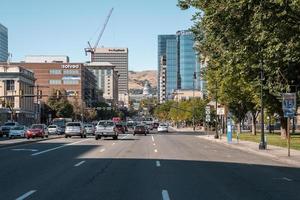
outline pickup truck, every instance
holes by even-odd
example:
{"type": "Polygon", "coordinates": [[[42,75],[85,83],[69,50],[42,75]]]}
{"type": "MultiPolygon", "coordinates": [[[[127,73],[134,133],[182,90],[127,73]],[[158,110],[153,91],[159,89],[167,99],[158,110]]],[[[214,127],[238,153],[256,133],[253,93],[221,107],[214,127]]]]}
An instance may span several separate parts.
{"type": "Polygon", "coordinates": [[[95,139],[97,140],[102,138],[100,137],[111,137],[115,140],[119,139],[118,138],[118,131],[116,130],[116,126],[114,122],[109,120],[109,121],[108,121],[103,120],[99,121],[96,127],[95,135],[95,139]]]}
{"type": "Polygon", "coordinates": [[[19,125],[19,123],[17,122],[7,122],[1,127],[0,132],[0,136],[3,137],[1,136],[6,135],[7,138],[9,135],[10,130],[11,128],[19,125]]]}

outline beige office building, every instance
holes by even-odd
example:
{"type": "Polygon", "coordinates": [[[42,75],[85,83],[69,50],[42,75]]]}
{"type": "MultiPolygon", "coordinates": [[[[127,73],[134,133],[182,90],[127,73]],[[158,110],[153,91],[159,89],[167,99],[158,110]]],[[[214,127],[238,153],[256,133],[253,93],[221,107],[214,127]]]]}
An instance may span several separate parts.
{"type": "MultiPolygon", "coordinates": [[[[95,52],[91,55],[91,61],[94,62],[108,62],[115,66],[115,71],[117,71],[119,76],[118,83],[118,91],[119,101],[123,101],[127,99],[123,97],[128,95],[128,48],[97,48],[95,52]]],[[[128,101],[123,104],[128,105],[128,101]]]]}
{"type": "Polygon", "coordinates": [[[1,99],[0,108],[0,123],[2,124],[5,122],[10,120],[19,122],[21,124],[28,125],[34,122],[36,117],[35,115],[34,94],[35,77],[33,72],[22,67],[18,65],[14,65],[0,64],[0,101],[1,99]]]}

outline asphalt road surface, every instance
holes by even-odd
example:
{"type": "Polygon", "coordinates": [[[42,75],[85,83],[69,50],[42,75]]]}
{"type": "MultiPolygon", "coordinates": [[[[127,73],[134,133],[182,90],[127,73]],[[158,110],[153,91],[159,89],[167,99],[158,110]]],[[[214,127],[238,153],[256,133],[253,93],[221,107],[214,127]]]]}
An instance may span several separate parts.
{"type": "Polygon", "coordinates": [[[147,136],[126,134],[120,136],[119,140],[106,139],[96,140],[92,137],[84,139],[76,137],[55,139],[0,149],[0,199],[7,200],[13,199],[64,200],[68,199],[131,200],[246,200],[283,200],[300,199],[300,170],[274,160],[234,149],[204,140],[192,134],[181,133],[177,134],[173,133],[161,134],[153,133],[147,136]]]}

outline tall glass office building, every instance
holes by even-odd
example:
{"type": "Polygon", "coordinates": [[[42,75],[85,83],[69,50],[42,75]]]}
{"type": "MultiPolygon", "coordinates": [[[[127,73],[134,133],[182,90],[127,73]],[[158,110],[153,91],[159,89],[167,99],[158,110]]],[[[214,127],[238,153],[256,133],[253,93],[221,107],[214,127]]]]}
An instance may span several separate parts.
{"type": "Polygon", "coordinates": [[[194,88],[200,90],[200,75],[199,73],[200,69],[200,65],[197,54],[193,47],[194,47],[194,39],[193,34],[189,31],[179,31],[173,35],[158,35],[158,77],[160,74],[160,60],[161,56],[166,56],[166,93],[167,97],[172,94],[173,91],[177,89],[190,90],[194,88]],[[196,79],[194,82],[194,72],[196,72],[196,79]]]}
{"type": "Polygon", "coordinates": [[[1,24],[0,25],[0,62],[6,62],[8,58],[8,32],[6,27],[1,24]]]}

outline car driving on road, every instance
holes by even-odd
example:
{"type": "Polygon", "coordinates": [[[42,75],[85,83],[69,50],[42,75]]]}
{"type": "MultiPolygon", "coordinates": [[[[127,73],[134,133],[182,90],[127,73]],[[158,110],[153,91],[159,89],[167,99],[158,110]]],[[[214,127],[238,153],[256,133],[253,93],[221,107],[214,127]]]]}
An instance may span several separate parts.
{"type": "Polygon", "coordinates": [[[93,124],[85,124],[84,127],[86,134],[93,135],[95,134],[95,128],[93,124]]]}
{"type": "Polygon", "coordinates": [[[168,132],[168,125],[166,124],[160,124],[157,129],[158,132],[168,132]]]}
{"type": "Polygon", "coordinates": [[[56,125],[50,125],[49,124],[48,129],[49,134],[60,134],[64,132],[64,130],[62,130],[62,128],[56,125]]]}
{"type": "Polygon", "coordinates": [[[148,131],[146,126],[144,125],[136,125],[134,129],[133,135],[140,134],[148,135],[146,134],[150,132],[148,131]]]}
{"type": "Polygon", "coordinates": [[[19,123],[17,122],[6,122],[0,129],[0,137],[4,135],[7,137],[9,136],[9,133],[11,128],[19,125],[19,123]]]}
{"type": "Polygon", "coordinates": [[[101,138],[102,137],[111,137],[115,140],[118,139],[118,131],[116,129],[115,123],[112,121],[100,120],[102,121],[99,121],[96,127],[95,138],[97,140],[101,138]]]}
{"type": "Polygon", "coordinates": [[[81,122],[69,122],[66,124],[65,133],[65,138],[71,137],[74,136],[80,136],[82,138],[86,138],[86,133],[83,126],[81,122]]]}
{"type": "Polygon", "coordinates": [[[44,137],[48,137],[48,133],[47,126],[44,124],[33,124],[26,132],[25,134],[27,139],[39,137],[44,138],[44,137]]]}
{"type": "Polygon", "coordinates": [[[10,129],[9,136],[10,139],[18,137],[25,137],[25,134],[27,130],[27,127],[19,125],[20,126],[15,126],[10,129]]]}

